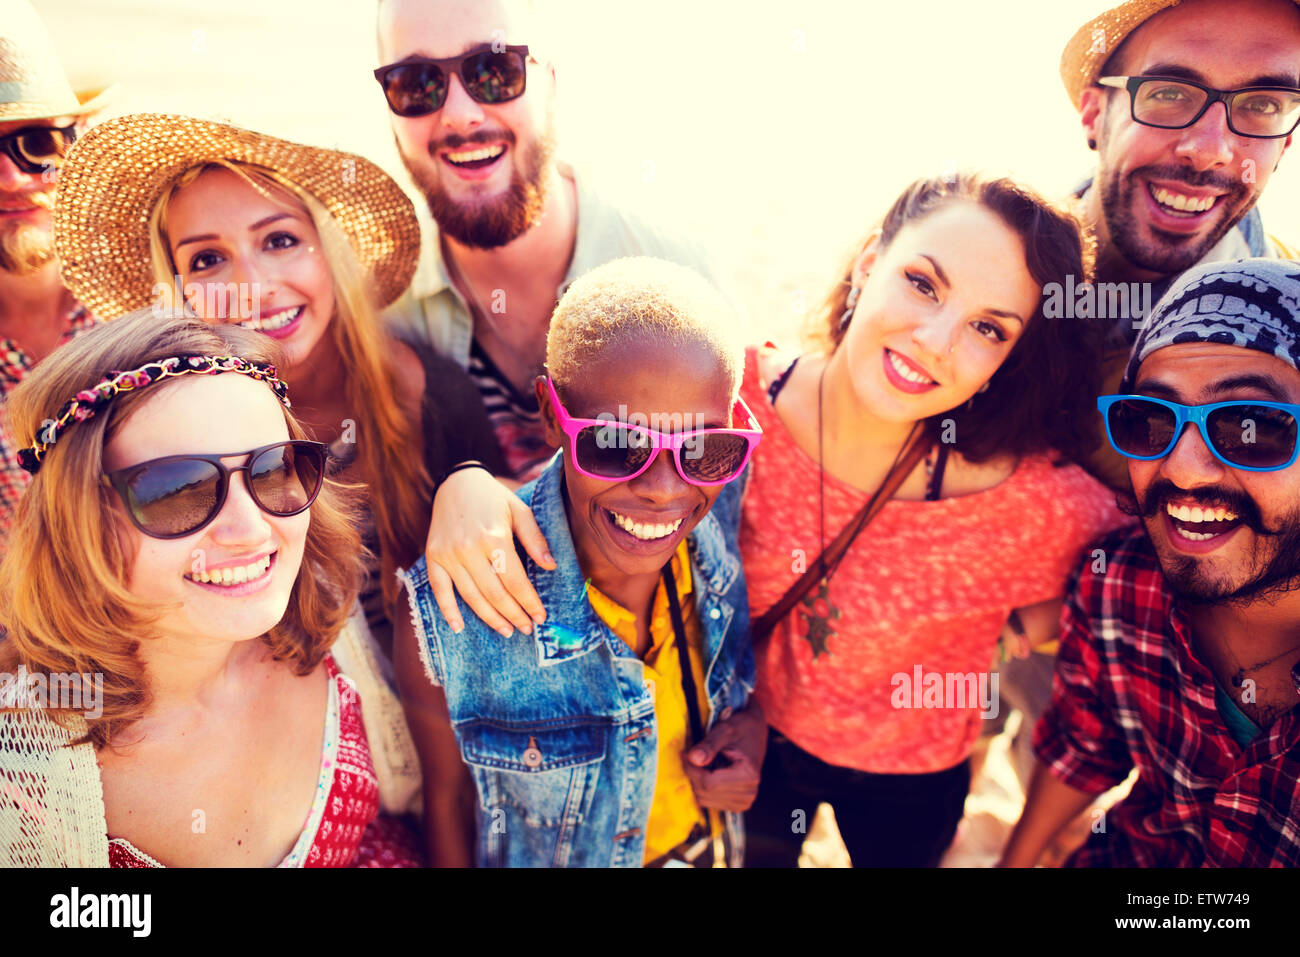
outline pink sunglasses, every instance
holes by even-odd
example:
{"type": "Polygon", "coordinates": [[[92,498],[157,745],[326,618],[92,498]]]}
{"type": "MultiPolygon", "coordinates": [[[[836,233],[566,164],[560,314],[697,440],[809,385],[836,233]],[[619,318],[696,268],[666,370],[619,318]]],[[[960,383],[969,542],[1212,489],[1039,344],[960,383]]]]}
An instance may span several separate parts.
{"type": "Polygon", "coordinates": [[[548,376],[547,385],[551,402],[561,429],[570,440],[570,461],[581,475],[604,481],[628,481],[642,474],[651,466],[661,448],[672,452],[678,473],[688,483],[699,486],[717,486],[733,480],[743,471],[762,436],[762,431],[748,406],[738,397],[733,413],[741,412],[748,427],[699,429],[669,433],[610,419],[572,418],[561,403],[552,381],[548,376]]]}

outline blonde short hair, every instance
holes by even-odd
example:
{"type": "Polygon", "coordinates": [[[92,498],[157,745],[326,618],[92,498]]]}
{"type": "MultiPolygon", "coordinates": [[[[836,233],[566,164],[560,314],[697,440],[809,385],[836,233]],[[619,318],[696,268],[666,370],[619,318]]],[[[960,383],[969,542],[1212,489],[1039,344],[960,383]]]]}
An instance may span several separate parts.
{"type": "Polygon", "coordinates": [[[743,370],[744,344],[735,310],[713,285],[691,269],[659,259],[641,257],[618,259],[597,267],[572,283],[560,301],[552,317],[547,338],[546,364],[548,373],[560,388],[577,380],[586,364],[596,360],[603,349],[637,338],[650,338],[680,349],[707,350],[714,355],[727,378],[729,393],[733,399],[738,393],[743,370]]]}

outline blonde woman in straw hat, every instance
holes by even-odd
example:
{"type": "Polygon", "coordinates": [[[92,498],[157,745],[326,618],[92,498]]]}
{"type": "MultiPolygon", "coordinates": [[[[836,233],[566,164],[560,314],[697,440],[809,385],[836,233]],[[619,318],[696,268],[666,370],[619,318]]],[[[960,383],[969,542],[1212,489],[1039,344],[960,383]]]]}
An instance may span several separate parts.
{"type": "Polygon", "coordinates": [[[426,357],[384,332],[376,313],[403,293],[413,274],[419,246],[418,225],[407,196],[382,170],[358,156],[293,143],[232,126],[174,115],[134,114],[102,124],[87,134],[67,156],[56,212],[56,240],[67,282],[99,315],[112,316],[147,305],[183,306],[205,321],[238,324],[277,341],[286,356],[283,374],[308,433],[331,447],[331,473],[368,486],[368,536],[380,559],[364,602],[372,626],[385,644],[397,584],[392,572],[419,557],[430,512],[431,479],[450,463],[473,459],[491,462],[498,453],[469,378],[450,362],[426,357]],[[461,427],[454,436],[439,425],[453,417],[461,427]]]}
{"type": "MultiPolygon", "coordinates": [[[[108,93],[90,99],[74,94],[43,24],[27,0],[1,0],[0,5],[0,401],[45,357],[58,346],[92,325],[93,317],[62,284],[54,251],[51,211],[59,166],[85,118],[106,103],[108,93]]],[[[0,421],[0,547],[29,476],[18,466],[14,446],[4,424],[0,421]]]]}
{"type": "Polygon", "coordinates": [[[0,618],[10,635],[0,646],[0,866],[145,867],[172,866],[400,866],[420,863],[414,836],[399,820],[419,786],[415,757],[400,712],[349,610],[365,574],[356,532],[336,484],[324,480],[326,449],[306,436],[274,367],[280,351],[270,339],[253,331],[145,309],[93,329],[43,363],[11,397],[15,434],[29,444],[19,454],[34,480],[19,506],[8,555],[0,566],[0,618]]]}

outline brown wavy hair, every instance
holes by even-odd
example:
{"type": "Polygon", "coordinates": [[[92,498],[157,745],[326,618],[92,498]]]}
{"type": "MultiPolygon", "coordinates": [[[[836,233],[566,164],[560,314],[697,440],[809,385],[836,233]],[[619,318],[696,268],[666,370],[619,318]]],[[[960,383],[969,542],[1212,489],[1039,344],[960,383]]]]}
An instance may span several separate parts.
{"type": "MultiPolygon", "coordinates": [[[[30,673],[103,675],[102,717],[87,720],[88,733],[75,743],[90,741],[99,749],[146,712],[151,698],[148,680],[136,651],[154,624],[175,606],[140,600],[125,586],[134,554],[125,544],[137,537],[115,491],[101,481],[103,449],[133,413],[163,386],[158,384],[120,397],[93,418],[69,426],[50,450],[18,506],[0,571],[0,621],[8,635],[0,644],[0,671],[24,665],[30,673]]],[[[128,370],[175,355],[235,355],[257,362],[274,362],[281,356],[274,342],[262,334],[230,325],[208,325],[199,320],[148,308],[99,326],[58,349],[41,363],[8,398],[5,411],[16,443],[30,444],[63,403],[76,392],[93,387],[111,370],[128,370]]],[[[288,662],[296,674],[307,675],[318,665],[351,612],[364,578],[364,553],[355,528],[349,491],[328,479],[312,506],[302,565],[283,619],[262,638],[277,660],[288,662]]],[[[288,409],[284,416],[292,439],[309,438],[288,409]]],[[[50,715],[71,730],[71,713],[50,709],[50,715]]]]}
{"type": "Polygon", "coordinates": [[[321,238],[321,251],[332,278],[336,308],[328,329],[347,374],[341,384],[349,410],[356,410],[357,455],[365,481],[373,490],[366,503],[374,519],[383,571],[380,587],[390,614],[398,607],[399,583],[393,572],[414,562],[423,553],[432,505],[432,482],[421,455],[420,417],[407,418],[395,388],[394,340],[385,333],[366,288],[366,277],[346,236],[325,206],[314,196],[274,170],[237,162],[221,160],[198,165],[179,175],[160,200],[151,217],[151,252],[156,280],[169,291],[179,273],[170,251],[167,228],[168,206],[177,192],[211,169],[224,169],[236,174],[268,198],[278,201],[274,190],[285,191],[303,206],[321,238]]]}
{"type": "MultiPolygon", "coordinates": [[[[926,419],[925,429],[932,441],[938,441],[946,418],[956,424],[953,448],[969,461],[980,462],[996,456],[1054,451],[1068,461],[1083,462],[1098,445],[1095,403],[1101,384],[1103,330],[1096,319],[1049,319],[1043,315],[1046,296],[1040,294],[1038,305],[1011,352],[989,380],[987,391],[977,394],[969,404],[926,419]]],[[[882,253],[902,229],[954,202],[973,202],[995,214],[1022,239],[1027,269],[1042,290],[1055,282],[1064,287],[1072,276],[1076,287],[1092,277],[1096,244],[1075,214],[1008,178],[988,178],[969,172],[954,176],[917,179],[903,191],[882,220],[854,249],[822,306],[814,313],[805,338],[829,354],[836,350],[846,331],[841,325],[852,283],[852,266],[872,235],[879,231],[882,253]]]]}

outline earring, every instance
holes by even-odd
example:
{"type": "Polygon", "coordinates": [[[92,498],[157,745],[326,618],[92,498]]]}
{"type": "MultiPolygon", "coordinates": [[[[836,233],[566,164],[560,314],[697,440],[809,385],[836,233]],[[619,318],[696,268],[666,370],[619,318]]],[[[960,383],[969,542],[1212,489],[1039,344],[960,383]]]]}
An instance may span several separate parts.
{"type": "Polygon", "coordinates": [[[841,331],[846,328],[853,315],[860,292],[859,287],[853,285],[846,299],[846,308],[839,321],[839,327],[841,331]]]}
{"type": "Polygon", "coordinates": [[[1097,141],[1093,138],[1089,138],[1087,142],[1090,150],[1095,151],[1097,148],[1097,141]]]}

